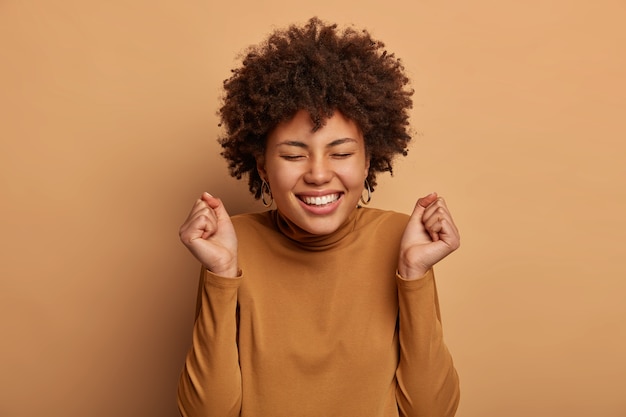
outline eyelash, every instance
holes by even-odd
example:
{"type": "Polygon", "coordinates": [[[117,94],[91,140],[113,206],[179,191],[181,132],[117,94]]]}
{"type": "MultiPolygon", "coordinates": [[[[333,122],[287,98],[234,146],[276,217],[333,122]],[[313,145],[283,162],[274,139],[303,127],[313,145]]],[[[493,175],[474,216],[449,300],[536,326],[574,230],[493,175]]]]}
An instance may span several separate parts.
{"type": "MultiPolygon", "coordinates": [[[[282,158],[288,161],[296,161],[306,157],[303,155],[281,155],[281,159],[282,158]]],[[[334,158],[341,159],[345,159],[353,155],[353,153],[346,152],[344,153],[337,153],[332,154],[330,155],[334,158]]]]}
{"type": "Polygon", "coordinates": [[[281,157],[286,160],[289,161],[294,161],[302,158],[305,156],[299,155],[282,155],[281,157]]]}

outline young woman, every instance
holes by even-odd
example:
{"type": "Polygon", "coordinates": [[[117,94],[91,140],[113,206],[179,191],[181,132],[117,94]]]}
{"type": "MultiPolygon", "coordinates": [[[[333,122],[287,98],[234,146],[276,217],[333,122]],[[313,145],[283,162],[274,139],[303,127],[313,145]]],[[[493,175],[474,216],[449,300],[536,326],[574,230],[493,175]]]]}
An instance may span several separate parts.
{"type": "Polygon", "coordinates": [[[459,234],[443,199],[434,193],[418,199],[412,215],[361,207],[370,200],[378,172],[391,171],[394,156],[405,153],[409,141],[408,118],[412,95],[402,64],[366,31],[342,30],[313,18],[305,26],[276,31],[264,43],[249,50],[242,64],[224,84],[225,94],[220,113],[225,132],[221,142],[233,176],[248,176],[250,191],[268,207],[275,204],[275,210],[230,217],[220,199],[205,193],[196,202],[180,230],[181,240],[204,267],[192,345],[179,383],[178,400],[182,416],[339,417],[454,416],[459,398],[458,377],[443,339],[433,265],[459,247],[459,234]]]}

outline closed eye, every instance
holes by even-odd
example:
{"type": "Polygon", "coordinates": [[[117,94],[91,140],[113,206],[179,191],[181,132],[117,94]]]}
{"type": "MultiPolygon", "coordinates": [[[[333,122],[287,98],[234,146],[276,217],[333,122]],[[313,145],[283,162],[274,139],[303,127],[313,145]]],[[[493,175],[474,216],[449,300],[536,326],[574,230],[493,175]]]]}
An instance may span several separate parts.
{"type": "Polygon", "coordinates": [[[344,159],[349,157],[353,155],[353,153],[334,153],[333,152],[332,157],[339,159],[344,159]]]}
{"type": "Polygon", "coordinates": [[[305,156],[303,155],[281,155],[280,157],[288,161],[294,161],[299,160],[305,158],[305,156]]]}

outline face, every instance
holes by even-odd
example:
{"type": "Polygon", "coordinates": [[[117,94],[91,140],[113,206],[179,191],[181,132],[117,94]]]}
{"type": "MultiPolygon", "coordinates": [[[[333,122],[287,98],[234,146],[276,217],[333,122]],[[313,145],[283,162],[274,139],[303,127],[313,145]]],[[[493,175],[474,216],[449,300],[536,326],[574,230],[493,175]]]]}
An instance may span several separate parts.
{"type": "Polygon", "coordinates": [[[369,167],[369,159],[366,154],[363,136],[355,123],[336,111],[323,127],[313,132],[313,125],[307,112],[301,110],[289,121],[279,124],[268,136],[265,155],[257,161],[258,172],[270,185],[273,198],[280,213],[301,228],[313,234],[329,234],[338,229],[356,207],[363,190],[369,167]]]}

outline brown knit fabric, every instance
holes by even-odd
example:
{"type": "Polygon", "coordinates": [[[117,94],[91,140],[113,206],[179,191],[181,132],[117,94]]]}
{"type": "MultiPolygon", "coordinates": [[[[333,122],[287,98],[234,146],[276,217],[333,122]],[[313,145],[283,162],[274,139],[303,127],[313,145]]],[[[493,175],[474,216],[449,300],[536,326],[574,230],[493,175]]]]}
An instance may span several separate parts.
{"type": "Polygon", "coordinates": [[[431,271],[421,279],[409,282],[396,275],[399,242],[408,219],[407,215],[360,207],[335,233],[322,237],[309,235],[273,211],[232,217],[239,240],[239,259],[242,275],[235,279],[216,276],[207,271],[201,288],[199,313],[194,328],[193,341],[179,385],[179,406],[183,416],[330,417],[453,416],[459,400],[458,378],[449,353],[443,341],[435,282],[431,271]]]}

